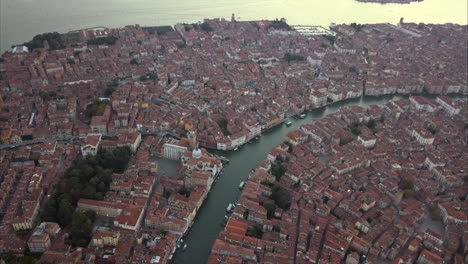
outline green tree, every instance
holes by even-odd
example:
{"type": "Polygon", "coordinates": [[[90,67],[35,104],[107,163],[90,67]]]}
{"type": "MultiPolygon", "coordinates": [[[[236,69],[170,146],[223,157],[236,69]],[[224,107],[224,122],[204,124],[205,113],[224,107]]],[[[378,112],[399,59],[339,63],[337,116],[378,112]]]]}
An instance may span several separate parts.
{"type": "Polygon", "coordinates": [[[276,180],[279,181],[282,176],[287,172],[287,167],[280,162],[276,162],[271,165],[271,174],[275,176],[276,180]]]}
{"type": "Polygon", "coordinates": [[[71,222],[74,209],[73,207],[67,199],[63,199],[61,200],[60,200],[57,216],[58,221],[61,226],[65,226],[69,224],[71,222]]]}
{"type": "Polygon", "coordinates": [[[332,35],[328,34],[330,35],[324,35],[324,38],[328,40],[333,47],[335,40],[336,42],[336,37],[332,35]]]}
{"type": "Polygon", "coordinates": [[[407,177],[403,179],[402,179],[399,185],[400,189],[405,190],[410,189],[408,190],[413,190],[414,188],[414,180],[411,178],[407,177]]]}
{"type": "Polygon", "coordinates": [[[285,210],[289,208],[291,201],[291,197],[288,191],[286,190],[282,187],[278,186],[274,186],[272,190],[272,192],[270,198],[271,199],[275,202],[275,205],[285,210]]]}
{"type": "Polygon", "coordinates": [[[271,203],[265,203],[267,204],[263,204],[263,207],[267,209],[267,219],[272,219],[274,216],[276,209],[276,205],[271,203]]]}
{"type": "Polygon", "coordinates": [[[368,121],[366,125],[369,129],[373,130],[376,126],[376,124],[374,120],[372,119],[370,121],[369,119],[369,123],[368,121]]]}
{"type": "Polygon", "coordinates": [[[102,37],[94,39],[91,39],[87,41],[87,44],[90,45],[102,45],[106,44],[107,45],[114,45],[118,39],[117,37],[112,36],[108,36],[106,37],[102,37]]]}
{"type": "MultiPolygon", "coordinates": [[[[110,182],[112,181],[112,173],[116,172],[121,173],[124,171],[130,158],[131,152],[127,146],[122,148],[117,148],[112,151],[106,150],[100,150],[96,156],[88,157],[85,159],[76,160],[67,170],[57,186],[56,191],[47,202],[44,211],[41,215],[42,219],[48,221],[58,221],[62,228],[67,226],[72,222],[71,218],[75,207],[79,199],[83,198],[99,200],[103,200],[106,192],[108,191],[110,182]]],[[[73,244],[79,243],[77,239],[73,244]]]]}
{"type": "Polygon", "coordinates": [[[223,133],[225,136],[229,136],[230,134],[227,128],[228,122],[228,120],[224,118],[222,118],[218,120],[217,123],[223,132],[223,133]]]}
{"type": "Polygon", "coordinates": [[[305,60],[305,57],[299,54],[295,54],[287,53],[284,55],[284,60],[285,60],[289,63],[291,61],[301,61],[305,60]]]}
{"type": "Polygon", "coordinates": [[[215,30],[206,22],[205,22],[201,24],[200,27],[203,30],[207,32],[211,32],[215,30]]]}
{"type": "Polygon", "coordinates": [[[243,218],[247,220],[249,215],[250,211],[249,209],[244,209],[243,216],[243,218]]]}
{"type": "Polygon", "coordinates": [[[92,212],[88,212],[74,211],[72,218],[72,226],[70,230],[68,240],[67,238],[66,243],[72,246],[86,247],[88,245],[92,235],[92,230],[93,224],[95,217],[95,213],[91,211],[92,212]]]}
{"type": "Polygon", "coordinates": [[[55,222],[57,221],[56,217],[57,213],[58,204],[55,196],[51,196],[47,202],[44,210],[42,213],[42,217],[41,218],[45,221],[55,222]]]}
{"type": "Polygon", "coordinates": [[[272,22],[269,26],[269,28],[273,28],[279,30],[284,29],[282,30],[292,31],[293,29],[284,21],[276,19],[277,20],[272,21],[272,22]]]}
{"type": "Polygon", "coordinates": [[[247,230],[246,235],[249,236],[255,237],[261,239],[263,235],[263,229],[262,225],[256,224],[255,225],[248,227],[247,230]]]}
{"type": "Polygon", "coordinates": [[[359,134],[360,136],[361,131],[360,130],[359,123],[354,123],[350,125],[350,129],[353,135],[357,137],[359,134]]]}
{"type": "Polygon", "coordinates": [[[81,197],[89,199],[94,199],[96,194],[96,188],[90,185],[86,187],[81,191],[81,197]]]}

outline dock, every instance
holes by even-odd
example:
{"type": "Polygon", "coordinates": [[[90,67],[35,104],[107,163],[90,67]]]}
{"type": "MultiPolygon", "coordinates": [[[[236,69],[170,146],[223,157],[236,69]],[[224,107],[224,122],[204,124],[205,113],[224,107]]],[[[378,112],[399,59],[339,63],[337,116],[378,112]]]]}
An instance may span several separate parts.
{"type": "Polygon", "coordinates": [[[229,163],[229,159],[225,157],[220,155],[212,154],[214,157],[220,160],[224,163],[227,164],[229,163]]]}

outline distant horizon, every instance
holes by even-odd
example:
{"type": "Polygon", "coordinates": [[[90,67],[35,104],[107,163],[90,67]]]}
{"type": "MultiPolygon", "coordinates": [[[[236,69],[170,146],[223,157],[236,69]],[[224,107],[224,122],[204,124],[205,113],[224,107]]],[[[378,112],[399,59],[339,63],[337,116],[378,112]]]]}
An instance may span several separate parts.
{"type": "Polygon", "coordinates": [[[317,0],[294,0],[286,2],[282,0],[241,0],[234,3],[227,0],[212,1],[206,0],[176,2],[168,0],[162,0],[157,3],[149,0],[130,1],[126,0],[102,0],[97,2],[90,0],[79,0],[64,4],[61,0],[30,1],[22,0],[1,0],[0,5],[0,53],[9,50],[12,45],[17,45],[30,40],[36,35],[48,32],[56,32],[65,33],[76,30],[98,26],[104,26],[108,28],[118,28],[126,25],[159,26],[188,22],[194,23],[200,21],[204,18],[222,18],[229,19],[232,13],[236,14],[236,18],[243,21],[262,20],[269,20],[282,17],[286,18],[289,24],[302,24],[328,26],[330,23],[347,24],[354,22],[362,24],[389,23],[396,24],[402,16],[408,22],[431,24],[449,24],[467,25],[468,1],[456,0],[429,0],[407,4],[394,4],[368,3],[351,0],[332,0],[324,2],[317,0]]]}

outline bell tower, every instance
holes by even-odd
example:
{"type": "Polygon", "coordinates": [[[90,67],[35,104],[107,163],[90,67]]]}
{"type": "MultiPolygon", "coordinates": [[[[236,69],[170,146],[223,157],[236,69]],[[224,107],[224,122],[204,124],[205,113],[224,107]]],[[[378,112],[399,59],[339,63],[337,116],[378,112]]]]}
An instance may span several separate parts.
{"type": "Polygon", "coordinates": [[[189,131],[187,135],[189,142],[190,149],[193,150],[197,148],[198,148],[198,144],[197,139],[196,132],[192,130],[193,131],[189,131]]]}

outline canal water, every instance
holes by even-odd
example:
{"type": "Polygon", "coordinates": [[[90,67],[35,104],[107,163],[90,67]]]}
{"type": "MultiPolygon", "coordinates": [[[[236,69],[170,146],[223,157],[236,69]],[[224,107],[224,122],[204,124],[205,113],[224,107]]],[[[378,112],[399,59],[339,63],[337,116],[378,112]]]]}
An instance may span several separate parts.
{"type": "Polygon", "coordinates": [[[179,250],[176,254],[174,263],[179,264],[201,264],[205,263],[209,255],[212,245],[217,237],[218,233],[223,229],[220,225],[225,215],[228,204],[236,200],[240,197],[241,192],[238,188],[241,181],[246,181],[250,171],[266,159],[268,153],[276,146],[283,142],[285,135],[290,131],[298,128],[302,125],[324,117],[339,110],[340,108],[351,105],[359,105],[364,107],[377,104],[384,104],[390,101],[403,98],[402,96],[392,95],[379,97],[364,97],[352,99],[336,103],[325,108],[309,112],[306,118],[298,120],[292,120],[293,124],[289,127],[282,125],[276,127],[262,135],[258,140],[254,140],[251,144],[247,144],[241,147],[236,152],[224,152],[216,151],[216,154],[222,155],[228,158],[230,162],[225,168],[224,175],[220,176],[214,185],[208,197],[198,213],[193,226],[185,240],[187,247],[185,251],[179,250]]]}

